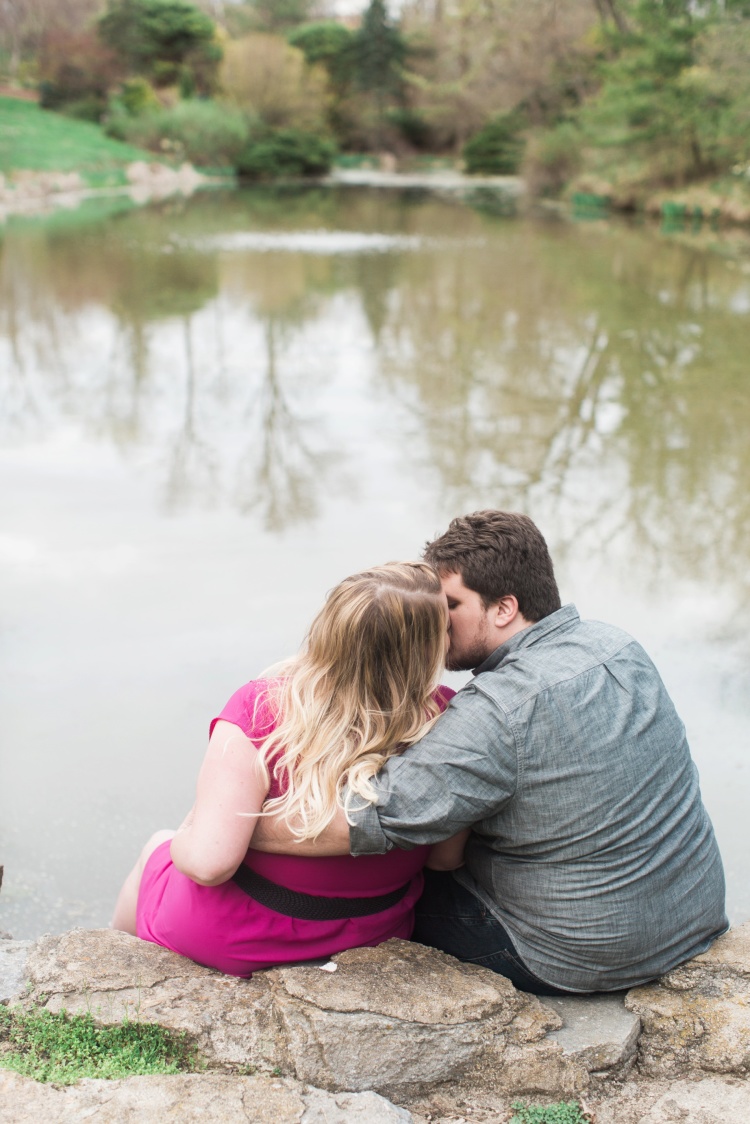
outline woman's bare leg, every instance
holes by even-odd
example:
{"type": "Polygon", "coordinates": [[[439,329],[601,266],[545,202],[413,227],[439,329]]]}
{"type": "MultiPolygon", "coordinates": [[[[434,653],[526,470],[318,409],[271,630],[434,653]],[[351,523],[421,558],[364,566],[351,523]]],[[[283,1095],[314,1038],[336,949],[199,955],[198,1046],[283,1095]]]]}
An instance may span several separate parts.
{"type": "Polygon", "coordinates": [[[163,843],[173,838],[175,832],[170,830],[161,830],[151,836],[140,853],[138,860],[126,879],[117,900],[110,928],[136,935],[136,911],[139,888],[144,867],[148,859],[155,849],[163,843]]]}

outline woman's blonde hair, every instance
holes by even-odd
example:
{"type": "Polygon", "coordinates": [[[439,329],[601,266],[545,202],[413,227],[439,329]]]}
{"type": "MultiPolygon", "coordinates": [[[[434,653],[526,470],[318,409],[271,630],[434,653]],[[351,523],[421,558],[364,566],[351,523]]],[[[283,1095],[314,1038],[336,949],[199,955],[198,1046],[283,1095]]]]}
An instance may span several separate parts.
{"type": "Polygon", "coordinates": [[[371,780],[389,757],[421,738],[441,711],[432,695],[444,666],[446,621],[440,581],[432,567],[419,561],[385,564],[347,578],[333,589],[313,622],[300,654],[277,670],[267,700],[277,715],[277,725],[259,747],[264,764],[283,782],[284,794],[265,802],[265,813],[282,813],[295,836],[301,840],[316,837],[326,827],[341,804],[344,786],[367,802],[375,798],[371,780]]]}

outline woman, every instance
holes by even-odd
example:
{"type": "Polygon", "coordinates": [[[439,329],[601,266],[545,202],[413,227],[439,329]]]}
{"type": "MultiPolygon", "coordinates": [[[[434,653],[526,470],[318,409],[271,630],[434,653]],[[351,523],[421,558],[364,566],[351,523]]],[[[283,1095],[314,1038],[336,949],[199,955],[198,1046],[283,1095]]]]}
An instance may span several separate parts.
{"type": "Polygon", "coordinates": [[[370,781],[387,759],[417,741],[437,718],[454,692],[437,686],[447,650],[447,605],[436,573],[424,563],[392,563],[349,577],[334,589],[314,621],[302,651],[275,674],[240,688],[212,724],[208,748],[198,779],[196,803],[178,832],[159,832],[149,840],[119,896],[112,925],[229,974],[246,977],[260,968],[330,955],[350,947],[377,944],[392,937],[409,938],[429,847],[369,856],[304,857],[263,854],[249,849],[258,814],[282,814],[299,840],[315,839],[331,820],[347,786],[347,802],[367,802],[373,797],[370,781]]]}

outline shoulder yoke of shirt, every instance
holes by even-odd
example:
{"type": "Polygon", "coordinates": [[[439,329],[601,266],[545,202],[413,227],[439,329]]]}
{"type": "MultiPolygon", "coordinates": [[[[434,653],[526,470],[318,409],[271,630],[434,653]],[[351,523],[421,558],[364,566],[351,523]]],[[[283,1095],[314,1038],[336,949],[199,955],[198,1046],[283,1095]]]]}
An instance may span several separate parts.
{"type": "Polygon", "coordinates": [[[484,695],[506,710],[523,704],[544,691],[580,677],[593,669],[627,654],[628,659],[654,667],[640,645],[622,629],[599,621],[582,620],[574,604],[566,604],[560,609],[518,633],[496,649],[474,671],[474,678],[464,689],[465,693],[484,695]]]}

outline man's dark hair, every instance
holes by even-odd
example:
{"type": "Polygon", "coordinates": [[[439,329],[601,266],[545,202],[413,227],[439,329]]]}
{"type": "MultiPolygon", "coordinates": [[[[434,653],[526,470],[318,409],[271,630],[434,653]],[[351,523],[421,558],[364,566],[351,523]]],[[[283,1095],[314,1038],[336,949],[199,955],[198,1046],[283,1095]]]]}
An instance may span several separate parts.
{"type": "Polygon", "coordinates": [[[523,514],[491,510],[484,510],[453,519],[445,533],[426,545],[423,557],[440,573],[458,573],[465,586],[479,594],[486,609],[508,594],[516,596],[520,613],[530,622],[538,621],[559,609],[561,603],[552,563],[545,540],[532,520],[523,514]]]}

